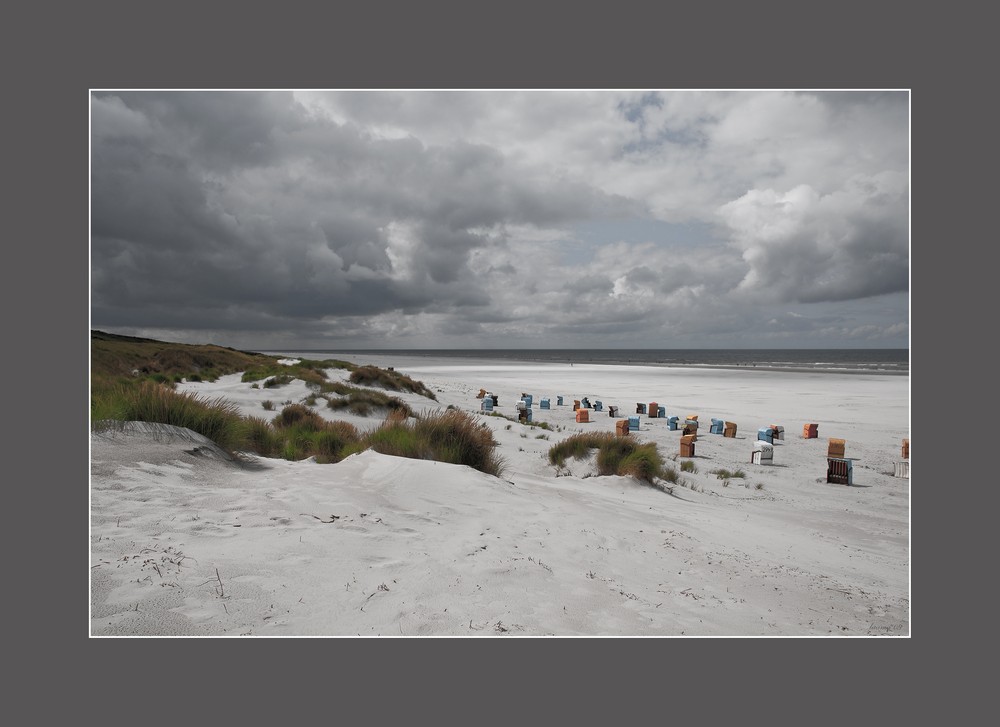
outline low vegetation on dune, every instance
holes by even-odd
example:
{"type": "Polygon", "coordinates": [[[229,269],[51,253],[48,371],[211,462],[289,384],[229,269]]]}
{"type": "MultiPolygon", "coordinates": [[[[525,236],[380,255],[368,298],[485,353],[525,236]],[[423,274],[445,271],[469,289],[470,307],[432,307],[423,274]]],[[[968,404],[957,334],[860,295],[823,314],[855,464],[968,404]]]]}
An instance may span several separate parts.
{"type": "Polygon", "coordinates": [[[622,436],[609,432],[575,434],[552,446],[549,451],[549,462],[559,468],[563,467],[568,458],[583,459],[589,456],[596,450],[595,462],[599,475],[615,475],[632,477],[638,480],[650,483],[659,478],[671,482],[676,482],[677,474],[673,468],[666,466],[654,443],[641,443],[630,435],[622,436]]]}
{"type": "Polygon", "coordinates": [[[500,476],[505,468],[505,462],[495,449],[497,444],[488,425],[477,421],[471,414],[456,410],[447,410],[430,414],[423,414],[418,420],[408,419],[399,413],[391,414],[382,426],[364,435],[349,451],[360,451],[370,448],[382,454],[465,465],[494,476],[500,476]]]}
{"type": "Polygon", "coordinates": [[[91,331],[91,377],[110,379],[120,377],[157,377],[159,381],[174,380],[178,377],[200,376],[202,380],[211,381],[222,375],[244,371],[274,359],[266,355],[208,344],[198,345],[166,342],[143,338],[124,336],[97,331],[91,331]]]}
{"type": "MultiPolygon", "coordinates": [[[[370,449],[393,455],[467,465],[488,474],[499,475],[505,467],[489,427],[478,422],[472,415],[455,410],[417,416],[405,402],[388,394],[328,380],[326,369],[350,369],[352,383],[414,393],[437,400],[423,384],[397,372],[332,360],[302,360],[292,365],[280,364],[275,357],[212,346],[190,346],[92,331],[91,392],[91,421],[95,431],[128,421],[162,423],[188,428],[208,438],[235,457],[250,455],[298,460],[311,457],[322,463],[338,462],[350,454],[370,449]],[[389,411],[383,426],[364,434],[348,422],[329,422],[305,404],[286,401],[277,415],[270,419],[240,415],[238,405],[224,398],[206,399],[195,394],[177,392],[174,387],[180,380],[206,380],[243,371],[242,380],[259,389],[277,388],[297,378],[306,382],[315,392],[305,400],[312,406],[322,397],[330,409],[345,409],[364,416],[377,411],[389,411]]],[[[273,400],[262,401],[263,410],[275,410],[273,400]]]]}
{"type": "Polygon", "coordinates": [[[351,383],[368,386],[376,386],[395,391],[405,391],[417,394],[436,401],[436,395],[432,392],[422,383],[393,370],[382,369],[370,365],[354,367],[350,375],[351,383]]]}
{"type": "Polygon", "coordinates": [[[400,412],[407,417],[415,416],[410,406],[398,398],[376,391],[361,389],[344,385],[339,385],[336,391],[340,396],[325,395],[328,408],[335,410],[344,409],[361,416],[367,416],[374,410],[387,410],[391,412],[400,412]]]}
{"type": "Polygon", "coordinates": [[[207,400],[192,394],[181,394],[164,385],[150,381],[110,384],[92,392],[91,399],[92,420],[96,429],[112,425],[116,422],[137,421],[167,424],[187,428],[208,438],[224,450],[233,455],[246,448],[246,425],[235,404],[222,398],[207,400]]]}

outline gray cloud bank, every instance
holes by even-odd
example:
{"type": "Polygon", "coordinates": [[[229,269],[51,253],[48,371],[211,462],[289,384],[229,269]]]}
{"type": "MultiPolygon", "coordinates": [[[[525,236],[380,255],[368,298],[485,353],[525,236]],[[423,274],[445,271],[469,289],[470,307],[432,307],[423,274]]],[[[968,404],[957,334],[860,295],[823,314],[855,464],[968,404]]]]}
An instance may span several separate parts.
{"type": "Polygon", "coordinates": [[[104,330],[249,347],[629,346],[633,347],[906,345],[908,334],[908,97],[906,93],[668,92],[105,92],[91,94],[91,324],[104,330]],[[637,233],[634,220],[656,221],[655,233],[637,233]],[[581,234],[589,222],[600,223],[601,240],[581,234]]]}

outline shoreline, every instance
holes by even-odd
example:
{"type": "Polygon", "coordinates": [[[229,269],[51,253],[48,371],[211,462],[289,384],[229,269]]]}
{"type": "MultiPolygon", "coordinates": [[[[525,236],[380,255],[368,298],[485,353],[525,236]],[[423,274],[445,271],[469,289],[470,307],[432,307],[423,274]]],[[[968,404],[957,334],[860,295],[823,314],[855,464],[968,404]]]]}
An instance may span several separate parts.
{"type": "Polygon", "coordinates": [[[519,365],[606,366],[631,366],[664,369],[701,369],[799,373],[892,376],[909,376],[909,370],[891,370],[871,368],[824,366],[692,363],[662,362],[627,360],[596,361],[592,360],[564,360],[506,357],[491,359],[484,356],[443,355],[439,353],[420,354],[409,351],[395,354],[391,351],[315,351],[289,349],[281,351],[263,350],[259,353],[275,356],[293,356],[301,358],[314,358],[320,355],[324,358],[350,360],[354,363],[361,363],[360,359],[367,357],[376,357],[372,360],[387,361],[393,358],[444,361],[453,361],[458,365],[464,362],[474,362],[485,365],[519,365]]]}

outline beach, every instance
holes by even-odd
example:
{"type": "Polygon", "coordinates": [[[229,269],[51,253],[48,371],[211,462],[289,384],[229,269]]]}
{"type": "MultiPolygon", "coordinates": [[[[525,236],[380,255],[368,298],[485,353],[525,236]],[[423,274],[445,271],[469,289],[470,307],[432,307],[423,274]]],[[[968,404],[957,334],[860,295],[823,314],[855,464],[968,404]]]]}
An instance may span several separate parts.
{"type": "MultiPolygon", "coordinates": [[[[725,368],[500,362],[385,354],[335,356],[354,363],[390,367],[424,383],[438,399],[390,391],[419,413],[452,407],[471,412],[492,430],[507,467],[497,478],[463,466],[363,452],[335,464],[258,458],[250,464],[233,460],[198,435],[161,426],[91,434],[91,634],[95,636],[669,637],[908,636],[910,631],[910,478],[894,476],[903,440],[910,437],[909,377],[725,368]],[[560,468],[548,461],[549,447],[578,432],[614,432],[617,419],[639,416],[638,441],[654,443],[671,466],[692,463],[676,482],[654,486],[621,476],[598,476],[592,460],[570,460],[560,468]],[[844,439],[852,485],[826,482],[829,439],[844,439]],[[669,416],[693,416],[700,422],[693,457],[679,457],[682,431],[668,428],[669,416]],[[783,426],[785,438],[773,440],[773,464],[750,463],[759,428],[783,426]],[[524,393],[532,395],[532,421],[548,428],[518,423],[516,403],[524,393]],[[578,423],[572,403],[585,398],[604,406],[578,423]],[[736,437],[708,433],[713,418],[736,424],[736,437]],[[655,402],[667,410],[664,419],[636,413],[637,405],[655,402]],[[480,390],[497,395],[496,417],[481,411],[480,390]],[[806,440],[801,432],[807,423],[817,423],[818,436],[806,440]],[[718,477],[720,469],[746,476],[718,477]]],[[[255,389],[232,373],[213,382],[184,382],[176,390],[233,401],[244,415],[271,417],[262,402],[300,402],[311,392],[301,380],[276,389],[255,389]]],[[[316,406],[319,415],[369,430],[382,420],[316,406]]],[[[330,380],[346,379],[347,371],[329,369],[330,380]]]]}

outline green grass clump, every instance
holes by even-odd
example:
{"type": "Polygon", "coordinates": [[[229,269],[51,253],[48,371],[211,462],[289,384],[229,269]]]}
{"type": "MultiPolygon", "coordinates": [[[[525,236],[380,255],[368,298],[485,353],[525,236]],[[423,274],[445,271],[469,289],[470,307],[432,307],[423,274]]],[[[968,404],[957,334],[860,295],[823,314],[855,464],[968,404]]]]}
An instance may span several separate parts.
{"type": "Polygon", "coordinates": [[[697,468],[694,462],[689,460],[684,460],[680,465],[681,471],[691,473],[697,473],[697,468]]]}
{"type": "Polygon", "coordinates": [[[284,407],[281,412],[271,421],[280,441],[280,457],[291,460],[298,460],[313,456],[321,463],[339,462],[346,455],[345,451],[349,446],[358,442],[360,438],[358,431],[353,425],[345,422],[329,422],[303,404],[293,404],[284,407]]]}
{"type": "Polygon", "coordinates": [[[264,457],[278,457],[284,446],[284,441],[275,428],[269,421],[258,417],[246,417],[244,421],[244,430],[245,446],[247,450],[264,457]]]}
{"type": "Polygon", "coordinates": [[[628,476],[651,483],[657,478],[662,476],[665,470],[663,461],[654,443],[640,443],[631,436],[621,436],[608,432],[576,434],[551,447],[548,454],[550,463],[561,468],[569,457],[580,459],[587,457],[593,449],[597,450],[596,462],[598,474],[628,476]]]}
{"type": "Polygon", "coordinates": [[[327,397],[327,407],[333,409],[348,408],[351,412],[362,416],[368,416],[373,409],[385,409],[391,412],[400,412],[406,417],[416,416],[411,408],[399,398],[390,396],[382,392],[361,389],[344,385],[340,385],[337,392],[342,394],[342,398],[327,397]]]}
{"type": "Polygon", "coordinates": [[[738,470],[732,472],[723,468],[712,470],[709,474],[715,474],[719,479],[726,480],[736,478],[745,478],[746,476],[744,471],[738,470]]]}
{"type": "Polygon", "coordinates": [[[311,431],[317,431],[325,427],[327,421],[318,414],[302,404],[293,404],[284,407],[280,413],[272,420],[274,425],[280,429],[286,429],[294,426],[311,431]]]}
{"type": "Polygon", "coordinates": [[[263,388],[273,388],[282,386],[292,382],[293,378],[291,375],[285,374],[273,376],[263,381],[263,388]]]}
{"type": "Polygon", "coordinates": [[[611,444],[611,440],[617,438],[615,434],[608,432],[600,432],[598,433],[582,433],[571,436],[551,447],[548,454],[549,462],[557,466],[563,466],[567,458],[582,459],[588,457],[592,449],[598,449],[607,444],[611,444]]]}
{"type": "Polygon", "coordinates": [[[275,407],[274,402],[270,400],[266,400],[262,402],[262,408],[268,411],[273,411],[275,407]]]}
{"type": "Polygon", "coordinates": [[[123,382],[96,389],[92,385],[91,411],[92,422],[111,421],[138,421],[167,424],[190,429],[210,439],[226,452],[233,454],[242,449],[245,443],[245,426],[236,404],[223,398],[205,400],[193,394],[178,393],[167,386],[146,380],[131,384],[123,382]]]}
{"type": "Polygon", "coordinates": [[[416,420],[405,419],[401,413],[391,414],[382,426],[364,436],[355,450],[371,448],[382,454],[465,465],[494,476],[501,476],[506,464],[495,450],[497,444],[488,426],[479,422],[471,415],[461,411],[451,410],[430,414],[425,414],[416,420]]]}
{"type": "Polygon", "coordinates": [[[398,372],[388,370],[369,365],[356,367],[351,373],[349,379],[351,383],[369,386],[376,386],[396,391],[406,391],[420,395],[436,401],[436,396],[433,392],[426,388],[424,384],[398,372]]]}

